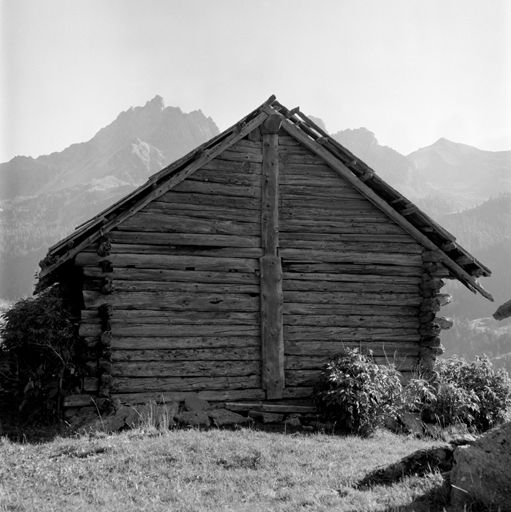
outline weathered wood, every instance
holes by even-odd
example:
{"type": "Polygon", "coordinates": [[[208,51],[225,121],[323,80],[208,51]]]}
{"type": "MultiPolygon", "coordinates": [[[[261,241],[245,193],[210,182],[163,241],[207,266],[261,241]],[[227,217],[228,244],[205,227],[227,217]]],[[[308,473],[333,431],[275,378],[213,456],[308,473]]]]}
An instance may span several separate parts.
{"type": "Polygon", "coordinates": [[[358,327],[382,327],[399,329],[403,327],[415,328],[418,329],[420,324],[418,318],[410,316],[398,317],[385,316],[353,315],[337,316],[339,315],[284,315],[283,321],[285,325],[320,326],[358,327]]]}
{"type": "MultiPolygon", "coordinates": [[[[291,233],[279,232],[279,239],[282,240],[292,241],[293,239],[300,240],[307,240],[321,242],[325,242],[339,243],[343,242],[358,243],[389,243],[412,244],[417,245],[413,238],[404,233],[389,235],[366,234],[360,233],[331,233],[327,234],[310,232],[296,233],[291,233]]],[[[407,250],[406,252],[411,252],[407,250]]]]}
{"type": "Polygon", "coordinates": [[[447,330],[453,327],[454,322],[452,318],[441,317],[437,317],[434,319],[434,323],[436,323],[443,330],[447,330]]]}
{"type": "Polygon", "coordinates": [[[173,191],[197,194],[205,194],[214,195],[219,194],[227,196],[241,197],[256,198],[260,198],[261,192],[259,185],[245,186],[232,185],[225,183],[216,183],[188,180],[184,180],[173,188],[173,191]]]}
{"type": "Polygon", "coordinates": [[[379,252],[398,253],[402,255],[409,254],[417,255],[421,253],[414,244],[406,244],[394,243],[343,241],[344,242],[332,241],[327,239],[323,241],[316,241],[296,239],[285,239],[280,241],[280,247],[283,249],[298,249],[317,250],[331,252],[341,251],[352,252],[379,252]]]}
{"type": "Polygon", "coordinates": [[[281,187],[282,203],[283,207],[290,206],[295,206],[293,203],[294,200],[302,200],[306,197],[310,197],[319,201],[320,205],[321,205],[328,201],[337,201],[338,205],[337,204],[338,209],[344,199],[360,199],[363,197],[356,190],[345,187],[326,188],[328,187],[317,187],[311,190],[307,185],[288,185],[282,184],[281,187]]]}
{"type": "MultiPolygon", "coordinates": [[[[232,147],[233,150],[237,150],[238,147],[247,148],[253,152],[257,152],[262,153],[262,147],[260,142],[260,138],[256,141],[248,139],[249,138],[244,138],[239,141],[234,145],[232,147]]],[[[250,133],[246,136],[249,137],[250,133]]]]}
{"type": "Polygon", "coordinates": [[[261,361],[261,352],[259,347],[248,347],[246,348],[231,348],[227,349],[223,348],[209,349],[179,349],[155,350],[121,350],[117,349],[113,352],[112,359],[114,363],[129,361],[160,361],[164,362],[183,361],[261,361]]]}
{"type": "Polygon", "coordinates": [[[175,324],[171,325],[166,324],[144,323],[137,324],[125,323],[112,323],[112,329],[115,335],[120,336],[140,336],[149,337],[153,336],[158,337],[167,336],[165,337],[182,336],[188,337],[195,336],[208,336],[208,335],[221,337],[232,336],[236,337],[245,336],[257,336],[261,333],[258,325],[211,325],[205,324],[195,325],[191,324],[179,325],[175,324]]]}
{"type": "Polygon", "coordinates": [[[138,350],[142,349],[149,350],[192,349],[221,348],[229,349],[234,348],[260,347],[260,336],[227,337],[207,336],[175,337],[126,337],[128,336],[117,337],[114,335],[112,341],[112,349],[117,350],[138,350]]]}
{"type": "Polygon", "coordinates": [[[141,393],[114,393],[111,395],[113,399],[118,398],[124,404],[146,404],[151,402],[160,403],[169,403],[175,401],[181,402],[192,396],[197,396],[202,399],[212,402],[222,402],[238,400],[261,400],[265,398],[265,391],[260,388],[252,389],[224,390],[193,391],[189,392],[185,391],[181,391],[141,393]]]}
{"type": "Polygon", "coordinates": [[[318,304],[298,303],[284,302],[284,316],[291,315],[376,315],[397,317],[402,316],[409,316],[414,317],[419,314],[419,306],[396,306],[388,305],[385,301],[381,304],[368,305],[358,304],[318,304]]]}
{"type": "Polygon", "coordinates": [[[111,388],[111,393],[135,393],[185,391],[231,390],[261,387],[261,379],[259,375],[250,375],[252,376],[232,377],[193,377],[183,378],[179,377],[159,378],[141,378],[119,377],[116,378],[111,388]]]}
{"type": "Polygon", "coordinates": [[[317,250],[295,249],[283,249],[279,252],[282,258],[290,261],[313,262],[318,261],[343,263],[348,262],[368,264],[379,264],[409,266],[421,267],[422,263],[422,259],[420,255],[411,254],[360,252],[345,252],[339,251],[333,252],[317,250]]]}
{"type": "MultiPolygon", "coordinates": [[[[298,370],[315,369],[319,370],[323,368],[324,364],[329,360],[330,356],[286,356],[285,363],[285,370],[298,370]]],[[[378,364],[395,364],[398,370],[409,371],[411,370],[417,365],[418,357],[406,356],[400,356],[399,354],[394,357],[393,356],[385,357],[373,357],[374,361],[378,364]]]]}
{"type": "Polygon", "coordinates": [[[249,162],[262,163],[262,153],[255,153],[246,151],[242,151],[241,146],[238,151],[226,150],[222,152],[221,156],[222,160],[228,160],[240,162],[249,162]]]}
{"type": "Polygon", "coordinates": [[[201,205],[187,204],[189,205],[159,201],[154,201],[141,211],[145,213],[164,213],[170,216],[184,216],[192,218],[200,218],[240,222],[258,223],[258,219],[254,217],[254,212],[251,210],[242,210],[235,208],[205,207],[201,205]]]}
{"type": "MultiPolygon", "coordinates": [[[[186,233],[160,233],[111,231],[110,234],[114,248],[118,244],[140,244],[173,246],[177,245],[194,246],[238,247],[261,247],[260,236],[243,236],[206,234],[186,233]]],[[[254,217],[253,211],[250,215],[254,217]]]]}
{"type": "Polygon", "coordinates": [[[260,402],[242,402],[236,403],[226,403],[226,408],[232,411],[247,411],[251,410],[256,411],[276,413],[286,413],[309,414],[317,413],[315,406],[287,404],[275,404],[260,402]]]}
{"type": "MultiPolygon", "coordinates": [[[[346,292],[360,292],[383,293],[419,293],[419,288],[417,284],[406,285],[398,283],[385,283],[379,282],[373,283],[363,282],[359,283],[353,282],[331,281],[310,281],[289,279],[283,282],[283,291],[314,291],[337,292],[343,293],[346,292]]],[[[116,289],[119,289],[116,284],[116,289]]]]}
{"type": "Polygon", "coordinates": [[[261,364],[257,361],[160,361],[140,361],[138,362],[117,362],[112,368],[112,373],[114,377],[118,376],[131,377],[174,377],[178,376],[185,377],[216,377],[231,376],[260,375],[261,371],[261,364]]]}
{"type": "Polygon", "coordinates": [[[83,388],[82,388],[85,393],[97,393],[99,389],[99,378],[97,377],[85,377],[83,381],[83,388]]]}
{"type": "Polygon", "coordinates": [[[284,280],[293,281],[312,281],[316,282],[335,281],[362,285],[374,283],[376,285],[384,285],[388,286],[401,285],[415,287],[419,286],[421,279],[419,276],[391,276],[372,274],[368,275],[358,274],[337,274],[315,273],[310,272],[308,273],[284,272],[284,280]]]}
{"type": "Polygon", "coordinates": [[[219,171],[224,173],[231,172],[255,175],[261,175],[261,163],[247,162],[241,162],[222,160],[220,156],[202,165],[200,171],[204,170],[219,171]]]}
{"type": "Polygon", "coordinates": [[[353,349],[357,348],[364,350],[371,351],[374,357],[391,357],[397,353],[403,356],[409,355],[414,357],[418,356],[420,349],[419,343],[408,341],[365,342],[330,341],[286,341],[285,346],[285,353],[286,357],[291,355],[327,357],[332,357],[340,353],[347,348],[353,349]]]}
{"type": "Polygon", "coordinates": [[[94,406],[94,402],[98,399],[96,395],[86,394],[76,394],[72,395],[69,395],[64,398],[63,405],[64,408],[79,407],[90,406],[94,406]]]}
{"type": "Polygon", "coordinates": [[[188,283],[165,281],[158,282],[156,281],[126,281],[115,279],[115,288],[117,292],[125,292],[132,291],[136,292],[153,291],[163,291],[189,293],[221,293],[258,294],[260,290],[259,285],[251,284],[235,284],[205,283],[188,283]]]}
{"type": "Polygon", "coordinates": [[[280,215],[282,222],[294,221],[297,223],[300,221],[312,221],[318,224],[328,223],[333,221],[337,222],[348,223],[388,224],[388,220],[383,216],[375,215],[374,212],[366,211],[359,212],[346,210],[342,216],[337,216],[329,215],[326,209],[321,212],[320,209],[313,209],[318,213],[314,214],[311,214],[298,211],[294,211],[287,213],[285,208],[280,215]]]}
{"type": "Polygon", "coordinates": [[[262,254],[262,249],[254,247],[243,248],[233,247],[224,248],[212,247],[188,246],[155,245],[135,244],[114,244],[109,257],[115,254],[121,255],[128,254],[168,255],[174,255],[186,257],[195,256],[200,256],[222,258],[222,257],[233,258],[260,258],[262,254]]]}
{"type": "MultiPolygon", "coordinates": [[[[143,254],[114,254],[109,257],[113,264],[114,268],[129,267],[143,269],[155,269],[162,270],[166,269],[179,270],[202,271],[231,272],[244,272],[253,273],[260,268],[258,259],[229,258],[221,258],[194,256],[159,255],[143,254]]],[[[79,266],[96,266],[101,259],[99,256],[89,253],[81,253],[76,256],[76,264],[79,266]]]]}
{"type": "Polygon", "coordinates": [[[261,333],[262,355],[262,386],[266,391],[268,399],[274,399],[281,398],[284,385],[284,361],[282,320],[283,311],[282,272],[281,262],[278,252],[279,213],[278,208],[279,200],[278,177],[278,137],[277,133],[280,126],[281,119],[278,115],[278,123],[271,122],[276,118],[270,116],[262,129],[263,133],[263,152],[261,220],[261,240],[265,255],[260,259],[261,281],[261,333]]]}
{"type": "MultiPolygon", "coordinates": [[[[165,309],[208,311],[226,310],[231,311],[255,311],[259,309],[259,298],[241,294],[201,294],[189,293],[189,294],[166,292],[124,292],[111,295],[109,301],[115,308],[128,309],[142,309],[167,310],[165,309]]],[[[83,291],[86,309],[95,309],[104,302],[104,296],[97,292],[83,291]]]]}
{"type": "Polygon", "coordinates": [[[314,292],[303,292],[287,291],[284,295],[285,302],[293,303],[326,304],[372,304],[379,305],[383,303],[389,305],[417,306],[421,304],[421,297],[416,294],[408,294],[404,293],[400,294],[384,293],[342,293],[342,294],[314,292]]]}
{"type": "Polygon", "coordinates": [[[313,387],[286,387],[283,391],[283,398],[288,399],[306,399],[310,400],[312,397],[313,387]]]}
{"type": "MultiPolygon", "coordinates": [[[[188,282],[195,283],[214,283],[237,284],[244,285],[246,284],[259,285],[259,276],[253,273],[240,272],[236,271],[232,272],[227,271],[221,272],[196,271],[188,270],[166,270],[152,269],[130,268],[114,268],[112,275],[114,280],[149,281],[188,282]]],[[[86,266],[84,269],[84,275],[89,277],[100,278],[104,275],[102,271],[99,267],[90,267],[86,266]]]]}
{"type": "Polygon", "coordinates": [[[419,342],[420,336],[417,329],[413,328],[403,327],[398,330],[394,328],[379,328],[335,327],[292,326],[284,325],[284,339],[289,342],[294,341],[322,341],[374,341],[378,342],[389,341],[398,341],[419,342]]]}
{"type": "Polygon", "coordinates": [[[417,267],[412,267],[385,265],[367,264],[361,265],[357,264],[319,263],[313,263],[291,262],[283,261],[283,271],[288,272],[305,273],[309,272],[314,273],[325,273],[330,274],[334,273],[371,274],[386,276],[419,276],[420,269],[417,267]]]}
{"type": "Polygon", "coordinates": [[[495,312],[492,316],[497,320],[502,320],[511,316],[511,299],[500,306],[495,312]]]}
{"type": "Polygon", "coordinates": [[[186,217],[185,212],[180,216],[170,216],[163,213],[154,213],[138,212],[124,222],[121,228],[125,231],[165,232],[172,233],[192,233],[215,234],[247,236],[248,235],[259,235],[260,231],[260,226],[258,222],[251,223],[208,219],[201,219],[186,217]]]}
{"type": "Polygon", "coordinates": [[[335,221],[336,220],[319,222],[314,220],[304,220],[298,219],[296,220],[283,220],[280,225],[281,232],[298,233],[303,233],[309,231],[319,233],[356,233],[367,234],[371,233],[380,234],[399,234],[403,232],[400,227],[390,223],[367,223],[363,222],[335,221]]]}
{"type": "Polygon", "coordinates": [[[309,370],[285,370],[286,386],[293,387],[314,386],[321,374],[321,370],[318,369],[314,370],[307,369],[309,370]]]}
{"type": "Polygon", "coordinates": [[[225,311],[215,312],[193,311],[176,311],[172,310],[166,311],[144,310],[139,311],[135,310],[123,310],[117,309],[112,313],[111,322],[115,324],[116,322],[133,323],[151,323],[174,324],[197,324],[202,323],[222,325],[258,325],[260,320],[259,312],[247,312],[225,311]]]}
{"type": "MultiPolygon", "coordinates": [[[[218,194],[214,195],[186,193],[174,191],[170,191],[159,197],[157,201],[164,202],[168,202],[174,204],[191,204],[200,206],[211,207],[236,209],[247,210],[260,210],[261,205],[260,199],[252,198],[229,196],[218,194]]],[[[120,225],[118,229],[123,229],[120,225]]]]}

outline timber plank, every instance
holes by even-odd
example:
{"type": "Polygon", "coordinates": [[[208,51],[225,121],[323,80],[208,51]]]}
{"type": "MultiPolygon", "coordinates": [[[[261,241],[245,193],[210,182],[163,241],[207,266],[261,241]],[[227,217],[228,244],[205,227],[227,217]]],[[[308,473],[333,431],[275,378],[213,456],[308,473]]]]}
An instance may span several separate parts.
{"type": "MultiPolygon", "coordinates": [[[[191,293],[187,294],[168,292],[120,292],[108,296],[108,301],[114,308],[129,309],[151,309],[155,310],[162,309],[209,311],[218,311],[222,310],[233,311],[259,311],[259,298],[241,294],[205,294],[191,293]]],[[[83,292],[86,309],[95,309],[105,302],[105,294],[89,291],[83,292]]]]}
{"type": "Polygon", "coordinates": [[[252,174],[241,172],[228,171],[201,169],[190,176],[187,180],[232,185],[246,187],[260,187],[261,178],[260,175],[252,174]]]}
{"type": "Polygon", "coordinates": [[[261,174],[261,163],[251,162],[239,162],[228,160],[222,160],[220,156],[210,161],[205,163],[201,166],[200,170],[209,170],[225,172],[233,172],[246,174],[259,175],[261,174]]]}
{"type": "Polygon", "coordinates": [[[389,276],[373,274],[369,275],[359,274],[337,274],[284,272],[284,279],[290,282],[295,282],[300,280],[305,281],[323,282],[328,281],[336,281],[354,284],[360,284],[361,287],[365,284],[374,284],[377,286],[385,286],[403,285],[409,287],[415,287],[421,284],[421,276],[389,276]]]}
{"type": "Polygon", "coordinates": [[[111,388],[111,393],[133,393],[156,392],[189,391],[220,390],[230,390],[252,388],[261,388],[261,379],[259,375],[253,375],[251,376],[235,377],[231,376],[227,377],[195,377],[183,378],[179,377],[147,378],[141,378],[119,377],[115,379],[111,388]]]}
{"type": "Polygon", "coordinates": [[[242,147],[238,147],[238,151],[234,151],[230,149],[224,150],[221,154],[221,159],[223,160],[241,162],[249,162],[262,163],[262,152],[257,152],[257,153],[246,151],[242,147]]]}
{"type": "Polygon", "coordinates": [[[158,233],[113,231],[109,234],[113,244],[131,244],[168,245],[209,246],[224,247],[261,247],[260,236],[244,236],[222,235],[196,234],[191,233],[187,234],[175,233],[158,233]]]}
{"type": "Polygon", "coordinates": [[[385,302],[378,304],[371,305],[355,304],[332,304],[300,303],[284,302],[284,315],[353,315],[357,315],[406,316],[418,316],[419,312],[419,306],[394,306],[390,305],[385,302]]]}
{"type": "Polygon", "coordinates": [[[261,361],[261,352],[259,347],[248,347],[246,348],[233,348],[227,349],[223,348],[209,349],[175,349],[153,350],[120,350],[118,349],[113,352],[112,359],[114,363],[125,361],[161,361],[165,362],[184,361],[261,361]]]}
{"type": "Polygon", "coordinates": [[[226,390],[213,390],[194,392],[181,391],[142,393],[118,393],[112,394],[112,398],[119,398],[122,404],[146,404],[151,402],[160,403],[169,403],[173,401],[183,401],[190,397],[199,395],[199,398],[212,402],[221,402],[241,400],[261,400],[265,398],[265,391],[260,388],[252,389],[226,390]]]}
{"type": "Polygon", "coordinates": [[[332,222],[330,221],[348,223],[389,223],[385,217],[372,211],[362,211],[348,210],[342,211],[342,215],[340,215],[336,218],[332,215],[331,211],[325,209],[321,214],[319,209],[315,209],[316,213],[305,213],[295,210],[291,213],[287,213],[288,210],[284,209],[281,213],[281,218],[283,222],[294,221],[298,222],[302,220],[307,221],[313,220],[317,223],[332,222]]]}
{"type": "Polygon", "coordinates": [[[237,284],[244,285],[246,284],[259,285],[259,277],[253,273],[240,272],[236,271],[232,272],[227,271],[221,272],[196,271],[188,270],[166,270],[152,269],[130,268],[114,268],[112,273],[105,274],[100,267],[91,267],[84,267],[84,275],[89,277],[98,278],[103,278],[105,275],[112,276],[114,280],[149,281],[189,282],[194,283],[208,283],[237,284]]]}
{"type": "Polygon", "coordinates": [[[404,254],[421,254],[421,247],[414,244],[406,243],[381,242],[345,241],[339,242],[330,240],[328,236],[324,241],[310,240],[303,240],[296,238],[286,239],[280,240],[280,245],[281,249],[298,249],[319,250],[331,252],[339,251],[354,252],[384,252],[404,254]]]}
{"type": "MultiPolygon", "coordinates": [[[[187,257],[194,256],[199,256],[221,258],[225,257],[230,258],[260,258],[263,252],[261,248],[255,247],[231,247],[225,248],[213,246],[200,247],[202,246],[163,245],[127,244],[113,243],[111,247],[110,255],[119,254],[117,255],[132,254],[165,255],[175,255],[187,257]]],[[[97,252],[93,250],[83,252],[97,252]]]]}
{"type": "Polygon", "coordinates": [[[258,294],[261,286],[253,284],[231,284],[209,283],[188,283],[164,281],[165,282],[151,281],[131,281],[115,280],[115,287],[116,291],[121,292],[133,291],[137,292],[150,291],[162,291],[192,293],[247,294],[258,294]]]}
{"type": "MultiPolygon", "coordinates": [[[[243,138],[233,145],[232,148],[234,150],[239,150],[236,148],[245,148],[249,150],[252,150],[252,152],[257,152],[262,153],[262,148],[261,143],[260,141],[256,141],[250,140],[246,138],[243,138]]],[[[250,134],[246,136],[248,137],[250,134]]]]}
{"type": "Polygon", "coordinates": [[[168,202],[176,204],[186,204],[201,205],[209,207],[229,208],[245,210],[255,210],[260,211],[261,205],[260,199],[241,197],[237,197],[218,194],[214,195],[178,192],[173,189],[159,197],[158,201],[168,202]]]}
{"type": "Polygon", "coordinates": [[[220,234],[227,235],[239,235],[243,236],[260,234],[260,226],[259,222],[252,223],[187,217],[184,210],[181,216],[170,216],[165,213],[147,212],[138,212],[126,220],[122,226],[122,231],[135,231],[158,232],[220,234]]]}
{"type": "Polygon", "coordinates": [[[205,323],[221,325],[259,325],[260,316],[258,312],[251,312],[247,313],[231,311],[210,312],[200,311],[182,311],[128,310],[115,309],[112,313],[111,321],[114,323],[118,322],[133,323],[151,323],[174,324],[190,324],[205,323]]]}
{"type": "Polygon", "coordinates": [[[309,272],[314,273],[323,273],[330,274],[338,272],[344,274],[348,273],[357,274],[369,274],[385,276],[407,276],[416,277],[421,275],[420,267],[400,266],[387,265],[338,263],[310,262],[305,263],[301,262],[293,262],[283,261],[283,268],[284,272],[288,272],[305,273],[309,272]]]}
{"type": "Polygon", "coordinates": [[[353,349],[370,350],[375,357],[389,357],[397,353],[403,356],[409,356],[417,358],[420,350],[419,343],[404,341],[370,342],[358,342],[336,341],[331,342],[313,341],[286,341],[285,346],[285,352],[286,356],[292,355],[301,356],[309,356],[311,355],[325,357],[331,357],[341,352],[347,348],[353,349]]]}
{"type": "Polygon", "coordinates": [[[382,343],[386,341],[399,341],[420,342],[420,336],[417,329],[409,328],[401,328],[398,330],[391,328],[329,327],[290,326],[284,325],[284,337],[288,342],[299,341],[318,341],[322,340],[327,341],[374,341],[382,343]]]}
{"type": "Polygon", "coordinates": [[[289,233],[281,232],[279,235],[280,241],[284,240],[288,243],[295,239],[298,240],[305,240],[314,241],[322,243],[326,241],[334,243],[339,242],[362,243],[396,243],[403,244],[418,245],[414,239],[405,233],[389,235],[362,234],[360,233],[353,234],[343,233],[334,233],[326,234],[309,232],[297,234],[298,233],[289,233]]]}
{"type": "Polygon", "coordinates": [[[324,262],[378,264],[422,267],[422,256],[414,254],[386,253],[374,252],[358,252],[338,251],[334,252],[318,250],[294,249],[283,249],[279,252],[282,258],[289,261],[311,262],[320,261],[324,262]]]}
{"type": "Polygon", "coordinates": [[[261,333],[258,325],[230,325],[186,324],[182,325],[178,324],[174,324],[146,323],[135,324],[127,323],[112,324],[112,330],[116,336],[140,336],[149,337],[153,336],[158,337],[167,336],[165,337],[182,336],[188,337],[193,336],[213,336],[224,337],[231,336],[235,337],[246,336],[257,336],[261,333]]]}
{"type": "Polygon", "coordinates": [[[291,278],[283,282],[283,287],[284,291],[314,291],[337,292],[354,292],[399,293],[420,293],[419,284],[408,284],[381,282],[370,282],[364,281],[359,283],[355,282],[331,281],[317,281],[295,280],[291,278]]]}
{"type": "MultiPolygon", "coordinates": [[[[179,270],[229,272],[244,272],[253,273],[260,268],[258,259],[229,258],[219,258],[196,256],[190,256],[186,257],[173,255],[129,254],[112,254],[108,258],[112,263],[114,268],[125,267],[165,270],[164,269],[179,270]]],[[[96,266],[98,262],[104,259],[95,254],[89,253],[79,253],[76,257],[76,264],[80,266],[96,266]]]]}
{"type": "Polygon", "coordinates": [[[114,332],[112,340],[112,348],[122,350],[159,350],[182,349],[232,348],[260,347],[260,336],[225,337],[211,336],[171,337],[117,337],[114,332]]]}
{"type": "Polygon", "coordinates": [[[419,294],[408,294],[404,293],[400,294],[386,293],[352,293],[348,292],[340,294],[339,293],[303,292],[288,291],[284,295],[285,302],[294,303],[323,304],[370,304],[379,305],[383,304],[397,306],[397,305],[410,306],[419,306],[422,300],[419,294]]]}
{"type": "MultiPolygon", "coordinates": [[[[356,233],[367,234],[371,233],[380,234],[399,234],[403,232],[400,226],[390,223],[373,223],[341,221],[326,221],[318,222],[314,220],[292,219],[294,220],[282,220],[280,227],[281,232],[300,233],[309,231],[316,233],[356,233]]],[[[244,234],[242,233],[232,233],[235,234],[244,234]]]]}
{"type": "Polygon", "coordinates": [[[286,384],[289,387],[293,387],[314,386],[321,374],[321,370],[312,370],[309,369],[305,370],[285,370],[285,374],[286,384]]]}
{"type": "Polygon", "coordinates": [[[112,375],[115,377],[119,376],[130,377],[174,377],[177,375],[184,377],[219,377],[232,376],[237,377],[249,375],[260,375],[261,369],[261,364],[257,361],[148,361],[139,361],[137,362],[118,362],[112,366],[112,375]]]}
{"type": "Polygon", "coordinates": [[[189,180],[185,180],[175,186],[172,190],[176,192],[181,192],[199,194],[215,195],[220,194],[228,196],[255,198],[260,198],[261,194],[260,187],[255,185],[247,186],[242,186],[232,185],[225,183],[217,183],[197,181],[189,180]]]}
{"type": "Polygon", "coordinates": [[[293,206],[293,200],[303,200],[305,197],[325,202],[338,199],[340,208],[343,199],[362,199],[363,197],[359,192],[352,188],[336,187],[317,187],[313,188],[306,185],[290,185],[282,184],[280,188],[281,189],[282,201],[282,206],[293,206]]]}
{"type": "Polygon", "coordinates": [[[225,220],[239,222],[259,223],[259,219],[254,216],[254,212],[250,210],[242,210],[238,208],[223,208],[190,204],[184,204],[155,201],[146,206],[142,211],[145,213],[164,214],[171,216],[194,218],[202,218],[220,220],[225,220]]]}
{"type": "Polygon", "coordinates": [[[405,327],[418,329],[420,324],[418,317],[408,316],[410,317],[396,317],[360,315],[346,315],[342,316],[334,315],[284,315],[284,325],[295,326],[328,326],[351,327],[380,327],[400,329],[405,327]]]}

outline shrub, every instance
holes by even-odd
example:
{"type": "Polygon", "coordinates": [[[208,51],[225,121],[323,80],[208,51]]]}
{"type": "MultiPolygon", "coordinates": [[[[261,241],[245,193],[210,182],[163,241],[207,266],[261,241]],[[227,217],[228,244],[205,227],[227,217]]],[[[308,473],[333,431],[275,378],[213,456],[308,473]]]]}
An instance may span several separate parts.
{"type": "Polygon", "coordinates": [[[371,435],[379,425],[383,424],[387,416],[395,414],[397,399],[402,389],[400,381],[400,373],[392,366],[385,366],[376,364],[370,355],[364,355],[357,349],[344,349],[342,353],[336,356],[326,364],[314,388],[314,399],[318,412],[325,420],[335,422],[338,429],[347,433],[353,433],[365,436],[371,435]]]}
{"type": "Polygon", "coordinates": [[[436,389],[423,379],[412,379],[405,388],[403,395],[403,406],[421,413],[423,420],[438,423],[444,427],[458,423],[463,423],[478,430],[483,432],[503,422],[506,418],[506,413],[511,404],[511,380],[505,371],[501,369],[496,371],[488,356],[477,357],[471,363],[457,356],[453,356],[446,360],[438,360],[436,368],[438,379],[436,389]]]}
{"type": "Polygon", "coordinates": [[[78,384],[78,377],[86,373],[85,367],[77,367],[75,362],[79,360],[79,339],[77,335],[77,323],[73,317],[68,305],[66,289],[60,285],[56,285],[34,298],[22,299],[15,303],[4,315],[4,322],[0,329],[0,392],[5,402],[15,405],[23,417],[39,419],[45,421],[54,420],[59,417],[63,398],[69,390],[78,384]]]}

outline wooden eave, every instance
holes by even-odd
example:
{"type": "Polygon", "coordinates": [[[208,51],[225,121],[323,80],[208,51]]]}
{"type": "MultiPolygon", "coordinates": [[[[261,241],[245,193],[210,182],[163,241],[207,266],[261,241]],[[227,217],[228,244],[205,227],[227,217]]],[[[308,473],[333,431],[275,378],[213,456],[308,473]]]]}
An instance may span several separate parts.
{"type": "Polygon", "coordinates": [[[289,110],[272,97],[236,124],[150,177],[146,183],[110,207],[77,228],[75,232],[51,247],[48,252],[49,265],[40,272],[40,279],[47,277],[65,262],[71,260],[75,255],[156,198],[169,190],[195,172],[199,167],[215,157],[263,123],[268,116],[278,114],[284,118],[282,128],[321,158],[336,172],[349,182],[367,198],[425,247],[435,252],[439,260],[449,269],[450,273],[474,293],[479,292],[493,302],[493,297],[477,281],[475,277],[491,275],[491,271],[456,242],[456,238],[378,176],[375,171],[332,138],[297,108],[289,110]]]}

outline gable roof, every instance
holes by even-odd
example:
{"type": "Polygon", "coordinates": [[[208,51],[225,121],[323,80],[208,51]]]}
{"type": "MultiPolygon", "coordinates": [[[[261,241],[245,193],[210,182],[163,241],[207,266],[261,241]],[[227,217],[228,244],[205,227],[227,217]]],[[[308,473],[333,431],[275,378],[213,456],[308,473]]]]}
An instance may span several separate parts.
{"type": "Polygon", "coordinates": [[[271,115],[283,116],[282,129],[324,160],[329,166],[426,248],[432,251],[433,259],[445,265],[450,273],[474,293],[478,292],[493,302],[493,297],[477,282],[476,277],[491,275],[491,271],[457,243],[455,237],[439,225],[404,196],[384,181],[368,166],[330,136],[297,108],[289,110],[271,96],[267,101],[231,127],[150,177],[147,182],[113,205],[78,227],[72,234],[50,247],[40,274],[36,293],[46,287],[51,281],[51,277],[60,266],[71,259],[79,252],[155,199],[171,189],[259,126],[271,115]]]}

